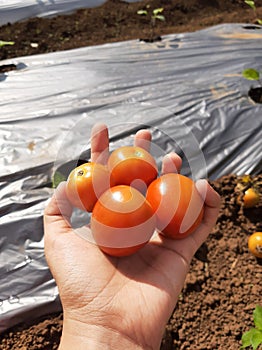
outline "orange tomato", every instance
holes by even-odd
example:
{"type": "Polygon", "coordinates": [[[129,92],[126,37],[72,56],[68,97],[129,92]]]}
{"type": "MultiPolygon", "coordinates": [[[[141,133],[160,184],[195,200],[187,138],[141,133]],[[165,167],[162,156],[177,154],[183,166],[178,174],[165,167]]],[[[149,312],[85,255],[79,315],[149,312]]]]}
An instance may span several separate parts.
{"type": "Polygon", "coordinates": [[[94,207],[91,218],[91,229],[93,237],[95,241],[102,251],[112,256],[117,256],[117,257],[130,255],[134,253],[148,242],[152,235],[155,229],[155,217],[152,208],[143,195],[133,187],[124,185],[119,185],[109,189],[101,195],[94,207]]]}
{"type": "Polygon", "coordinates": [[[243,197],[244,207],[247,208],[251,208],[258,204],[260,199],[257,191],[251,187],[250,188],[246,190],[243,197]]]}
{"type": "Polygon", "coordinates": [[[103,192],[105,192],[110,186],[114,184],[113,179],[106,167],[100,164],[91,162],[83,164],[76,168],[71,171],[67,180],[66,189],[67,196],[69,201],[71,202],[73,206],[89,212],[91,212],[97,200],[103,192]]]}
{"type": "Polygon", "coordinates": [[[157,177],[158,171],[155,159],[153,158],[151,154],[142,148],[138,147],[128,146],[123,146],[113,151],[109,158],[108,163],[108,167],[117,185],[130,185],[134,187],[142,192],[146,190],[147,186],[157,177]]]}
{"type": "Polygon", "coordinates": [[[258,258],[262,258],[262,232],[255,232],[249,237],[248,242],[248,246],[249,250],[252,254],[258,258]]]}
{"type": "Polygon", "coordinates": [[[203,200],[197,190],[193,181],[189,178],[179,174],[170,173],[162,176],[152,182],[149,186],[147,191],[146,198],[151,205],[156,215],[157,223],[157,229],[164,235],[173,239],[180,239],[185,237],[192,233],[198,226],[201,222],[203,215],[203,200]]]}

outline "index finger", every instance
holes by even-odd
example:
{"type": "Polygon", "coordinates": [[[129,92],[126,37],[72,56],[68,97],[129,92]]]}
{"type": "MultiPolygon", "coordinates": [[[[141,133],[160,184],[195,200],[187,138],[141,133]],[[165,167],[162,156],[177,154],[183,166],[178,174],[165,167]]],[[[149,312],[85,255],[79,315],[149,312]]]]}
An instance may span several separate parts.
{"type": "Polygon", "coordinates": [[[152,136],[150,131],[146,129],[140,129],[136,134],[134,140],[134,146],[143,148],[144,149],[150,153],[151,143],[152,136]]]}
{"type": "Polygon", "coordinates": [[[91,161],[105,165],[107,162],[109,155],[109,140],[108,129],[106,125],[102,123],[98,123],[93,126],[93,127],[91,131],[91,161]]]}

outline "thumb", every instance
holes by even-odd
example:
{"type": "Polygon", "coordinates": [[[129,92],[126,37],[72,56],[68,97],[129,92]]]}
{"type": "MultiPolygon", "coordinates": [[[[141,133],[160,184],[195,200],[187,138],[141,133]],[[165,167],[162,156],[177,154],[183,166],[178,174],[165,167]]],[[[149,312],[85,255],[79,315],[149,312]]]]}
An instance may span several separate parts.
{"type": "Polygon", "coordinates": [[[71,225],[70,220],[73,208],[67,198],[66,193],[66,182],[61,182],[55,191],[53,195],[44,212],[44,230],[46,235],[51,231],[53,234],[59,232],[65,232],[71,229],[71,225]]]}
{"type": "Polygon", "coordinates": [[[203,179],[196,181],[196,186],[198,191],[204,200],[204,213],[202,221],[200,225],[192,235],[196,243],[197,249],[203,243],[208,236],[212,229],[216,223],[218,217],[220,206],[221,199],[219,194],[215,191],[207,181],[207,180],[203,179]]]}
{"type": "Polygon", "coordinates": [[[198,191],[202,197],[205,203],[205,212],[203,220],[204,224],[205,224],[211,228],[213,227],[216,222],[218,215],[220,207],[221,201],[220,195],[214,190],[208,182],[208,181],[204,179],[199,179],[201,180],[196,181],[196,186],[198,191]]]}

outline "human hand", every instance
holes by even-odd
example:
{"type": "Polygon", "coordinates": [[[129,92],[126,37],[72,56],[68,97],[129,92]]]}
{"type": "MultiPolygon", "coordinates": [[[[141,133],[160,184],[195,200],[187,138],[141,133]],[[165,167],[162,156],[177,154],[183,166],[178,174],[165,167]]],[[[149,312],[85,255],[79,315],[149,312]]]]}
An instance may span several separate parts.
{"type": "MultiPolygon", "coordinates": [[[[97,246],[78,236],[71,227],[70,220],[73,209],[66,197],[65,183],[60,184],[45,211],[44,215],[45,249],[46,258],[59,290],[64,316],[63,332],[59,349],[124,349],[159,349],[165,326],[176,304],[187,274],[192,259],[196,251],[207,238],[217,219],[220,203],[220,197],[205,180],[195,182],[198,190],[205,200],[204,214],[202,222],[195,232],[186,238],[179,240],[172,240],[161,235],[155,235],[146,246],[133,255],[126,257],[116,258],[105,255],[97,246]]],[[[91,138],[91,161],[106,163],[109,153],[109,145],[108,132],[106,126],[98,124],[93,128],[91,138]]],[[[177,154],[172,153],[164,157],[162,165],[162,173],[180,172],[181,160],[177,154]]],[[[149,149],[151,137],[150,132],[146,130],[140,130],[135,136],[134,145],[149,149]]]]}

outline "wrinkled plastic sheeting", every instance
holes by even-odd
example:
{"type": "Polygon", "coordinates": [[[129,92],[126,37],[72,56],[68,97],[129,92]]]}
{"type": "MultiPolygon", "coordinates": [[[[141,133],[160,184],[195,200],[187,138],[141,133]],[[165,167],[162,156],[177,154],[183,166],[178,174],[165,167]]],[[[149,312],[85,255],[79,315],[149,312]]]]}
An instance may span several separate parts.
{"type": "Polygon", "coordinates": [[[250,30],[239,24],[217,26],[197,32],[165,36],[161,42],[150,44],[138,41],[130,41],[2,61],[3,64],[15,63],[19,69],[1,75],[0,88],[1,99],[0,132],[1,147],[0,170],[0,239],[1,251],[0,277],[0,327],[1,331],[21,321],[60,309],[57,287],[48,269],[44,256],[42,218],[43,210],[52,193],[51,181],[54,170],[63,168],[63,163],[72,168],[79,158],[88,160],[90,156],[90,131],[95,122],[105,122],[109,127],[111,150],[122,145],[131,144],[135,131],[144,127],[150,129],[153,135],[152,151],[160,168],[163,155],[173,149],[183,157],[182,173],[195,179],[206,177],[213,179],[232,173],[239,174],[253,174],[261,172],[262,105],[252,103],[246,93],[253,83],[242,78],[241,71],[248,67],[258,68],[262,66],[262,29],[250,30]]]}
{"type": "MultiPolygon", "coordinates": [[[[90,8],[97,7],[105,3],[107,0],[0,0],[0,26],[8,23],[12,23],[23,20],[33,17],[47,17],[59,15],[65,13],[69,13],[81,8],[90,8]]],[[[126,2],[135,2],[139,0],[123,0],[126,2]]]]}

